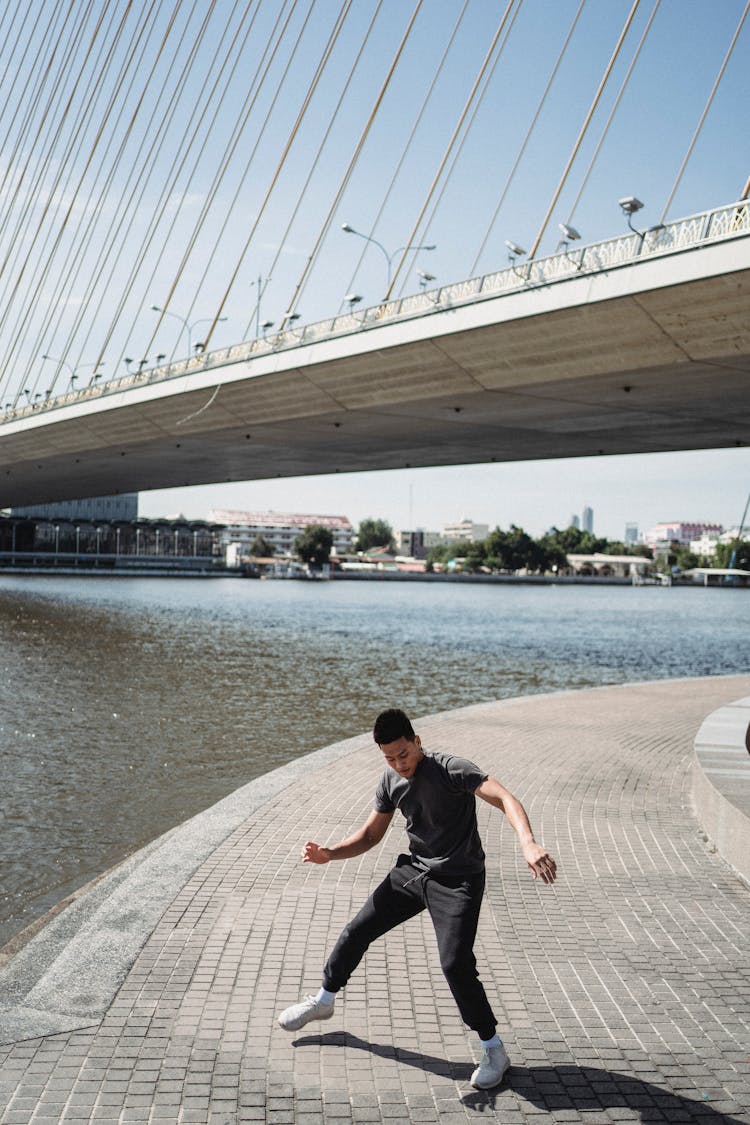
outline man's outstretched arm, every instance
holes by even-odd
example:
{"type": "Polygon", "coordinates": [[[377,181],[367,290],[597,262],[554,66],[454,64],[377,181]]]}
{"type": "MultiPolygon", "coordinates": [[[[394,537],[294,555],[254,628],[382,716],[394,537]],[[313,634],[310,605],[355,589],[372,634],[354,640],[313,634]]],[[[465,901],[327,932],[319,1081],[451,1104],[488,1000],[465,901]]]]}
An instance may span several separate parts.
{"type": "Polygon", "coordinates": [[[341,860],[355,857],[369,850],[382,840],[394,814],[373,811],[363,826],[351,836],[334,846],[325,847],[311,841],[306,842],[302,850],[302,861],[323,864],[333,860],[341,860]]]}
{"type": "Polygon", "coordinates": [[[535,841],[528,817],[522,803],[494,777],[488,777],[474,790],[477,796],[503,811],[517,835],[525,859],[535,879],[539,877],[546,883],[554,883],[556,876],[556,864],[544,847],[535,841]]]}

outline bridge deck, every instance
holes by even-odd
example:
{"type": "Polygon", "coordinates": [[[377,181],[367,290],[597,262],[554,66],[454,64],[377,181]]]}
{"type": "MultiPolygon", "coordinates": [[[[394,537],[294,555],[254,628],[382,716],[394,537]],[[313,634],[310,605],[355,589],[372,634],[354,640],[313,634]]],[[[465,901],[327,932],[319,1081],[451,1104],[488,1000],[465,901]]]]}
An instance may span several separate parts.
{"type": "Polygon", "coordinates": [[[318,985],[321,961],[343,923],[402,846],[402,831],[393,827],[382,846],[358,860],[313,869],[296,861],[302,839],[339,837],[368,811],[380,761],[368,737],[355,738],[277,772],[277,779],[242,789],[217,844],[206,812],[135,860],[118,916],[101,903],[92,929],[70,927],[61,945],[52,925],[16,958],[38,945],[22,972],[4,971],[4,1038],[17,1040],[1,1049],[0,1116],[4,1124],[53,1122],[457,1122],[480,1113],[509,1123],[532,1120],[750,1122],[750,1034],[747,1017],[750,988],[750,894],[705,844],[688,799],[693,737],[706,713],[750,690],[748,676],[654,683],[524,698],[443,713],[418,724],[427,746],[457,745],[523,795],[538,833],[560,861],[560,878],[554,888],[537,886],[526,874],[504,818],[485,806],[480,808],[490,876],[477,945],[478,961],[512,1058],[510,1075],[499,1092],[474,1092],[467,1083],[474,1044],[460,1022],[438,967],[430,923],[417,918],[371,950],[331,1022],[288,1037],[274,1022],[278,1009],[318,985]],[[96,977],[119,959],[118,932],[136,933],[141,952],[119,967],[120,991],[99,998],[103,1012],[95,1018],[63,1008],[96,1007],[96,977]],[[70,981],[52,966],[40,973],[46,940],[76,954],[70,981]],[[202,836],[205,856],[186,876],[169,857],[169,841],[188,854],[202,836]],[[150,921],[146,880],[137,886],[139,869],[162,888],[156,924],[150,921]],[[45,1013],[61,1030],[28,1038],[45,1013]]]}

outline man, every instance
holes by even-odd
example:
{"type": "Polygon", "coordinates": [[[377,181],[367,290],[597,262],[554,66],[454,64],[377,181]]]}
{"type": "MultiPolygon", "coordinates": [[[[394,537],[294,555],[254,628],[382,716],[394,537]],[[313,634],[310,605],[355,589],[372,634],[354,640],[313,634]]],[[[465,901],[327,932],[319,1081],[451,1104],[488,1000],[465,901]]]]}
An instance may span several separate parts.
{"type": "Polygon", "coordinates": [[[441,752],[425,753],[408,717],[398,708],[380,713],[372,733],[384,756],[387,767],[376,790],[375,807],[362,828],[332,848],[308,840],[302,851],[303,862],[322,864],[358,856],[381,842],[397,807],[405,817],[411,854],[399,856],[395,866],[340,936],[324,968],[322,990],[280,1013],[279,1023],[286,1031],[296,1031],[311,1021],[332,1018],[336,993],[345,986],[372,941],[427,908],[437,936],[441,966],[464,1023],[479,1035],[483,1056],[470,1081],[476,1088],[490,1088],[500,1083],[510,1064],[504,1047],[496,1031],[496,1021],[478,975],[473,949],[485,881],[485,857],[477,827],[475,795],[504,812],[515,831],[525,859],[535,879],[552,884],[556,876],[556,863],[535,840],[524,807],[506,788],[469,760],[441,752]]]}

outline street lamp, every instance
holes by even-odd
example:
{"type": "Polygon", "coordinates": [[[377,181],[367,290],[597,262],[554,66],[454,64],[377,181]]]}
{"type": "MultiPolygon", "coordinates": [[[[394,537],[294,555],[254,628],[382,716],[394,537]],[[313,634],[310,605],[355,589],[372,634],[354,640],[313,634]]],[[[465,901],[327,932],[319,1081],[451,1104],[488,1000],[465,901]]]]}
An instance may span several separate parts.
{"type": "Polygon", "coordinates": [[[97,370],[104,365],[103,359],[94,364],[83,364],[75,369],[66,361],[48,354],[42,354],[42,360],[55,362],[61,367],[65,367],[70,373],[69,390],[74,389],[75,383],[78,378],[78,371],[89,367],[93,368],[91,380],[92,383],[101,378],[101,373],[97,370]]]}
{"type": "MultiPolygon", "coordinates": [[[[159,313],[162,315],[169,315],[179,320],[182,324],[188,336],[188,355],[191,355],[193,351],[192,339],[193,329],[202,323],[213,323],[215,318],[209,317],[200,319],[189,323],[184,317],[170,310],[152,304],[151,310],[159,313]]],[[[216,322],[223,322],[227,320],[227,317],[219,317],[216,322]]]]}
{"type": "Polygon", "coordinates": [[[393,259],[400,253],[410,250],[420,250],[431,251],[437,248],[434,244],[409,244],[399,247],[389,254],[385,247],[378,240],[355,229],[349,223],[345,222],[341,227],[344,232],[353,234],[377,246],[385,256],[387,267],[387,291],[390,289],[391,281],[393,259]]]}

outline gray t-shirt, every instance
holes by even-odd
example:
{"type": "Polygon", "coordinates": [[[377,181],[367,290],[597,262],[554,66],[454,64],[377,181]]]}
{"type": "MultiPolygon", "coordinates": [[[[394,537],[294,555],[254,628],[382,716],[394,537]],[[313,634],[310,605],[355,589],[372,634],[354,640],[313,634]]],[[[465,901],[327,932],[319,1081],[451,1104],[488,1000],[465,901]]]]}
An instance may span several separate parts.
{"type": "Polygon", "coordinates": [[[387,768],[378,785],[375,798],[375,811],[387,814],[399,809],[405,817],[411,855],[417,865],[432,872],[455,876],[470,875],[483,870],[485,857],[477,827],[475,790],[489,775],[472,762],[463,758],[439,752],[425,753],[412,778],[404,778],[391,768],[387,768]]]}

